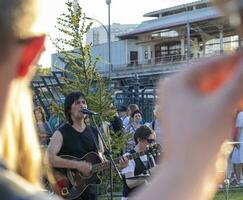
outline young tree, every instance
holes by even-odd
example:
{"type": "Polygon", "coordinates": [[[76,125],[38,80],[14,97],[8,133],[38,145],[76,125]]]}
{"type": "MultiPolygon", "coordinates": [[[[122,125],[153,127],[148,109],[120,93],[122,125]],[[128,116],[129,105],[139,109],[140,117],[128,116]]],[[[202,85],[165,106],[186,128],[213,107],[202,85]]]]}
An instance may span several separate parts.
{"type": "MultiPolygon", "coordinates": [[[[92,24],[86,21],[85,14],[79,4],[74,4],[69,0],[66,2],[67,12],[63,13],[57,20],[56,28],[60,33],[60,37],[54,39],[53,43],[58,50],[59,58],[66,64],[66,68],[62,69],[56,65],[56,67],[64,72],[65,76],[63,79],[64,83],[61,92],[65,95],[70,92],[75,91],[81,91],[87,98],[89,109],[93,110],[99,113],[99,116],[95,118],[99,125],[105,125],[101,122],[109,122],[114,116],[116,111],[112,106],[112,96],[113,94],[110,88],[110,80],[102,77],[100,73],[96,70],[96,65],[99,60],[98,56],[94,59],[91,55],[91,44],[85,44],[84,39],[85,34],[90,28],[92,24]]],[[[105,140],[110,149],[113,147],[114,153],[118,154],[125,145],[129,136],[126,134],[110,134],[105,131],[105,140]]]]}

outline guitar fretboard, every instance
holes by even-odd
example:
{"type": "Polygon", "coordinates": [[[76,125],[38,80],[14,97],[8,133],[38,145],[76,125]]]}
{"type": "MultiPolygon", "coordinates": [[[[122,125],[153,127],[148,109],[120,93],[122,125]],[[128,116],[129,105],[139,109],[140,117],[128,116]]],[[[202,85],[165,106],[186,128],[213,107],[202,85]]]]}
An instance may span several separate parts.
{"type": "MultiPolygon", "coordinates": [[[[110,161],[105,161],[107,162],[103,162],[98,164],[93,165],[92,169],[92,173],[93,171],[94,173],[102,171],[106,169],[110,168],[110,161]]],[[[146,151],[138,152],[127,155],[126,156],[128,160],[136,159],[137,158],[146,154],[147,153],[147,149],[146,151]]],[[[119,161],[119,159],[116,159],[115,161],[116,165],[119,161]]]]}

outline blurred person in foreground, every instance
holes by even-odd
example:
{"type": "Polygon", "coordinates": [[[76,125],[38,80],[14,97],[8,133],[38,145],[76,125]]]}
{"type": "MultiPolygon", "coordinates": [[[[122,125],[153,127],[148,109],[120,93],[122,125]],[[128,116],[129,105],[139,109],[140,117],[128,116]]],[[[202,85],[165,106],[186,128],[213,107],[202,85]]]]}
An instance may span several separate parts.
{"type": "MultiPolygon", "coordinates": [[[[150,186],[139,192],[135,199],[144,200],[150,199],[157,200],[162,199],[185,200],[207,200],[212,199],[215,194],[217,188],[217,184],[223,179],[224,173],[216,173],[225,170],[227,159],[226,150],[222,151],[225,141],[236,137],[232,133],[234,122],[234,115],[237,108],[242,107],[243,101],[243,53],[239,52],[234,54],[206,60],[165,81],[159,84],[158,91],[159,92],[160,106],[159,119],[163,128],[163,164],[158,167],[159,174],[153,181],[150,186]],[[176,178],[176,192],[174,188],[174,178],[176,178]],[[177,122],[175,127],[174,121],[177,122]]],[[[217,0],[219,6],[225,14],[231,17],[231,23],[239,29],[242,35],[243,22],[242,19],[242,0],[230,1],[217,0]]]]}
{"type": "Polygon", "coordinates": [[[24,200],[40,199],[42,200],[51,198],[41,192],[40,175],[40,170],[41,156],[34,124],[32,101],[31,93],[28,87],[33,73],[33,67],[43,49],[45,35],[35,29],[38,11],[38,0],[0,0],[0,90],[0,154],[1,158],[0,171],[0,192],[1,200],[8,200],[19,199],[24,200]]]}

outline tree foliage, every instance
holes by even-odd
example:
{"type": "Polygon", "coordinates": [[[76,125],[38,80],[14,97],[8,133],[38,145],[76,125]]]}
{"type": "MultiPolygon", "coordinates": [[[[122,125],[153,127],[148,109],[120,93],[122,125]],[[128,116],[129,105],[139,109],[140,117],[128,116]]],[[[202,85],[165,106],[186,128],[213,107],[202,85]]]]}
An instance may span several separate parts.
{"type": "MultiPolygon", "coordinates": [[[[84,39],[85,34],[91,27],[92,23],[86,21],[85,14],[78,3],[74,9],[72,2],[68,0],[66,4],[67,12],[63,13],[57,20],[56,28],[60,33],[61,37],[55,38],[53,41],[54,46],[58,49],[59,57],[66,65],[66,69],[62,69],[57,66],[55,67],[64,72],[65,76],[63,79],[64,83],[61,92],[65,95],[74,91],[80,91],[85,95],[87,100],[89,109],[99,113],[99,117],[96,117],[96,120],[100,126],[104,122],[109,122],[115,114],[115,109],[111,106],[112,100],[112,92],[109,88],[110,80],[103,78],[96,68],[96,65],[99,60],[98,56],[94,59],[91,55],[91,44],[85,44],[84,39]]],[[[125,144],[128,136],[125,134],[115,135],[117,134],[111,134],[113,138],[113,145],[112,145],[110,134],[104,134],[106,142],[110,148],[115,146],[115,153],[118,153],[125,144]],[[114,141],[121,141],[114,145],[114,141]]]]}
{"type": "Polygon", "coordinates": [[[44,67],[46,68],[42,67],[38,67],[36,68],[35,77],[43,76],[48,75],[52,74],[51,73],[51,68],[47,67],[49,68],[44,67]]]}

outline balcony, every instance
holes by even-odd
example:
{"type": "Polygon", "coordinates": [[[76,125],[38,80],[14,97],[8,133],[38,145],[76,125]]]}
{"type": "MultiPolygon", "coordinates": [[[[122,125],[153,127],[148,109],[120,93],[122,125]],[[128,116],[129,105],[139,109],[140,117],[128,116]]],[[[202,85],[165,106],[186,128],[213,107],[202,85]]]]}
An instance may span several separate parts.
{"type": "MultiPolygon", "coordinates": [[[[186,55],[175,55],[159,57],[154,58],[140,61],[138,60],[134,60],[129,63],[127,63],[119,65],[113,65],[112,77],[115,78],[119,78],[134,77],[135,73],[141,76],[156,75],[174,73],[180,71],[184,69],[189,65],[193,63],[198,62],[202,59],[215,56],[220,55],[220,52],[215,52],[210,54],[202,55],[196,57],[192,56],[188,59],[186,55]]],[[[100,73],[104,75],[105,77],[108,73],[107,69],[106,71],[100,71],[100,73]]]]}

